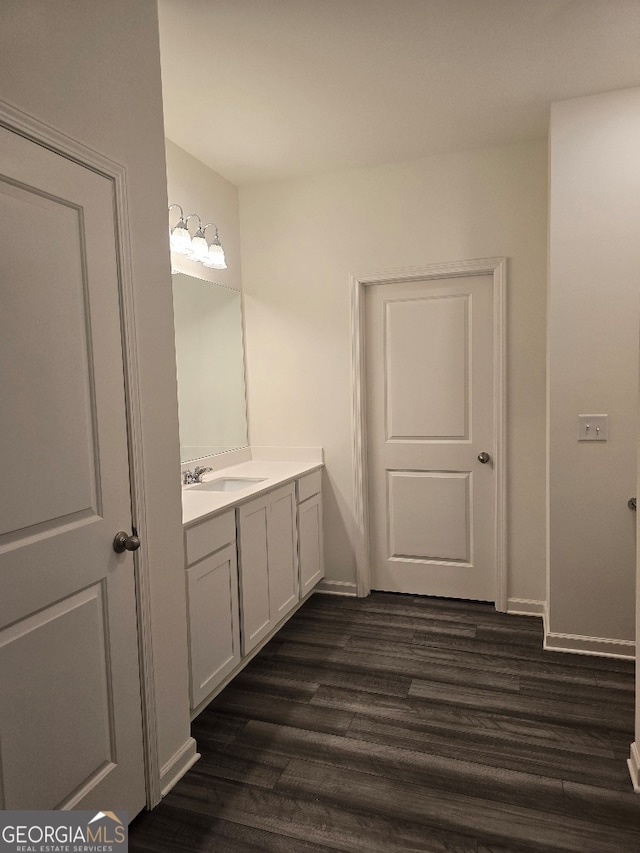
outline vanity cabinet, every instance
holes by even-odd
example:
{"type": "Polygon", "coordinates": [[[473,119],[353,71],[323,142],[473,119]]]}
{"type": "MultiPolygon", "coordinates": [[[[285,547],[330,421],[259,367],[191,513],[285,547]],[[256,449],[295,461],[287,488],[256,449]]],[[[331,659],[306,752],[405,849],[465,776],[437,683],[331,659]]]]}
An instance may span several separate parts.
{"type": "Polygon", "coordinates": [[[246,655],[283,620],[286,615],[299,601],[299,592],[295,485],[291,483],[241,505],[237,510],[238,550],[240,586],[240,603],[242,618],[242,652],[246,655]]]}
{"type": "Polygon", "coordinates": [[[315,471],[299,479],[296,484],[297,507],[298,550],[300,599],[305,597],[324,576],[322,510],[321,483],[321,471],[315,471]]]}
{"type": "Polygon", "coordinates": [[[323,577],[321,471],[314,471],[248,500],[241,501],[204,520],[193,520],[185,531],[186,574],[189,632],[190,702],[194,715],[230,681],[297,608],[323,577]]]}
{"type": "Polygon", "coordinates": [[[185,531],[185,536],[190,668],[190,693],[191,707],[195,708],[206,699],[224,678],[234,670],[241,660],[240,627],[236,549],[236,532],[234,511],[230,510],[185,531]]]}

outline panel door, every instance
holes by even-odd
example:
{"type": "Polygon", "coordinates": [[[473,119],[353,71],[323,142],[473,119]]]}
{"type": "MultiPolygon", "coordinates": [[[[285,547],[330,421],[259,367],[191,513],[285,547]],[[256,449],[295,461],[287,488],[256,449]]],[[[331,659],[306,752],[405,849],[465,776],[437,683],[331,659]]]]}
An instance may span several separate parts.
{"type": "Polygon", "coordinates": [[[299,600],[295,488],[294,483],[276,490],[270,494],[270,506],[268,536],[269,590],[272,623],[276,624],[286,615],[299,600]]]}
{"type": "Polygon", "coordinates": [[[243,504],[237,509],[238,519],[237,529],[240,584],[242,651],[245,655],[257,645],[269,631],[271,626],[269,587],[268,530],[269,508],[269,496],[264,496],[243,504]]]}
{"type": "Polygon", "coordinates": [[[322,499],[319,493],[298,505],[299,568],[300,586],[300,598],[306,596],[324,576],[323,543],[322,510],[322,499]]]}
{"type": "Polygon", "coordinates": [[[496,572],[493,368],[493,280],[491,275],[369,285],[366,296],[366,363],[369,501],[373,589],[494,601],[496,572]],[[483,465],[477,457],[485,452],[490,459],[483,465]]]}
{"type": "Polygon", "coordinates": [[[187,587],[189,614],[191,706],[193,710],[207,698],[240,661],[240,642],[238,592],[238,577],[235,544],[225,547],[187,570],[187,587]]]}
{"type": "Polygon", "coordinates": [[[125,808],[132,818],[145,804],[133,555],[113,553],[112,541],[116,531],[132,529],[113,189],[111,181],[5,129],[0,129],[0,217],[5,225],[0,231],[0,436],[0,467],[3,483],[0,502],[0,809],[125,808]]]}

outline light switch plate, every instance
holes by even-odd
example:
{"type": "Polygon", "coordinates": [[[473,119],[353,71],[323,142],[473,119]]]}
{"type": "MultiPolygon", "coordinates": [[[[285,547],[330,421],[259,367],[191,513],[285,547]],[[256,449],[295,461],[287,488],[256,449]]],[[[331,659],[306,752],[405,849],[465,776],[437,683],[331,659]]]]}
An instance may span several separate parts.
{"type": "Polygon", "coordinates": [[[578,416],[578,441],[606,441],[608,438],[608,415],[604,414],[583,414],[578,416]]]}

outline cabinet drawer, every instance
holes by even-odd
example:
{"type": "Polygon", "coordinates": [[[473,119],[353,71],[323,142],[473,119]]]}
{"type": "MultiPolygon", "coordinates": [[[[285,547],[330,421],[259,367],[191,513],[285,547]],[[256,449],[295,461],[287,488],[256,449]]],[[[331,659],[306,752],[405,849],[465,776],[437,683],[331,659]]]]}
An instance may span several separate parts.
{"type": "Polygon", "coordinates": [[[300,478],[296,483],[297,497],[298,504],[318,493],[321,491],[321,471],[317,470],[300,478]]]}
{"type": "Polygon", "coordinates": [[[223,513],[186,530],[185,537],[186,565],[190,565],[230,543],[235,542],[236,535],[235,518],[235,513],[233,509],[223,513]]]}

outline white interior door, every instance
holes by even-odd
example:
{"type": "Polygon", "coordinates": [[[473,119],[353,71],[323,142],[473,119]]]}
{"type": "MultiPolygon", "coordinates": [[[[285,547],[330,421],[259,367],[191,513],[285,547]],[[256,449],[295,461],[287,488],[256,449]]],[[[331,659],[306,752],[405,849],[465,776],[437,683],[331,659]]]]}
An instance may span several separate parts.
{"type": "Polygon", "coordinates": [[[496,512],[493,341],[493,275],[468,275],[457,278],[440,278],[370,285],[366,289],[366,383],[371,575],[372,589],[494,601],[496,593],[496,512]],[[479,461],[479,454],[487,454],[488,462],[479,461]]]}
{"type": "Polygon", "coordinates": [[[115,553],[111,545],[116,531],[131,529],[131,507],[112,181],[10,131],[0,128],[0,289],[0,468],[3,484],[0,500],[0,809],[98,808],[126,809],[131,817],[145,805],[145,795],[133,555],[115,553]]]}

